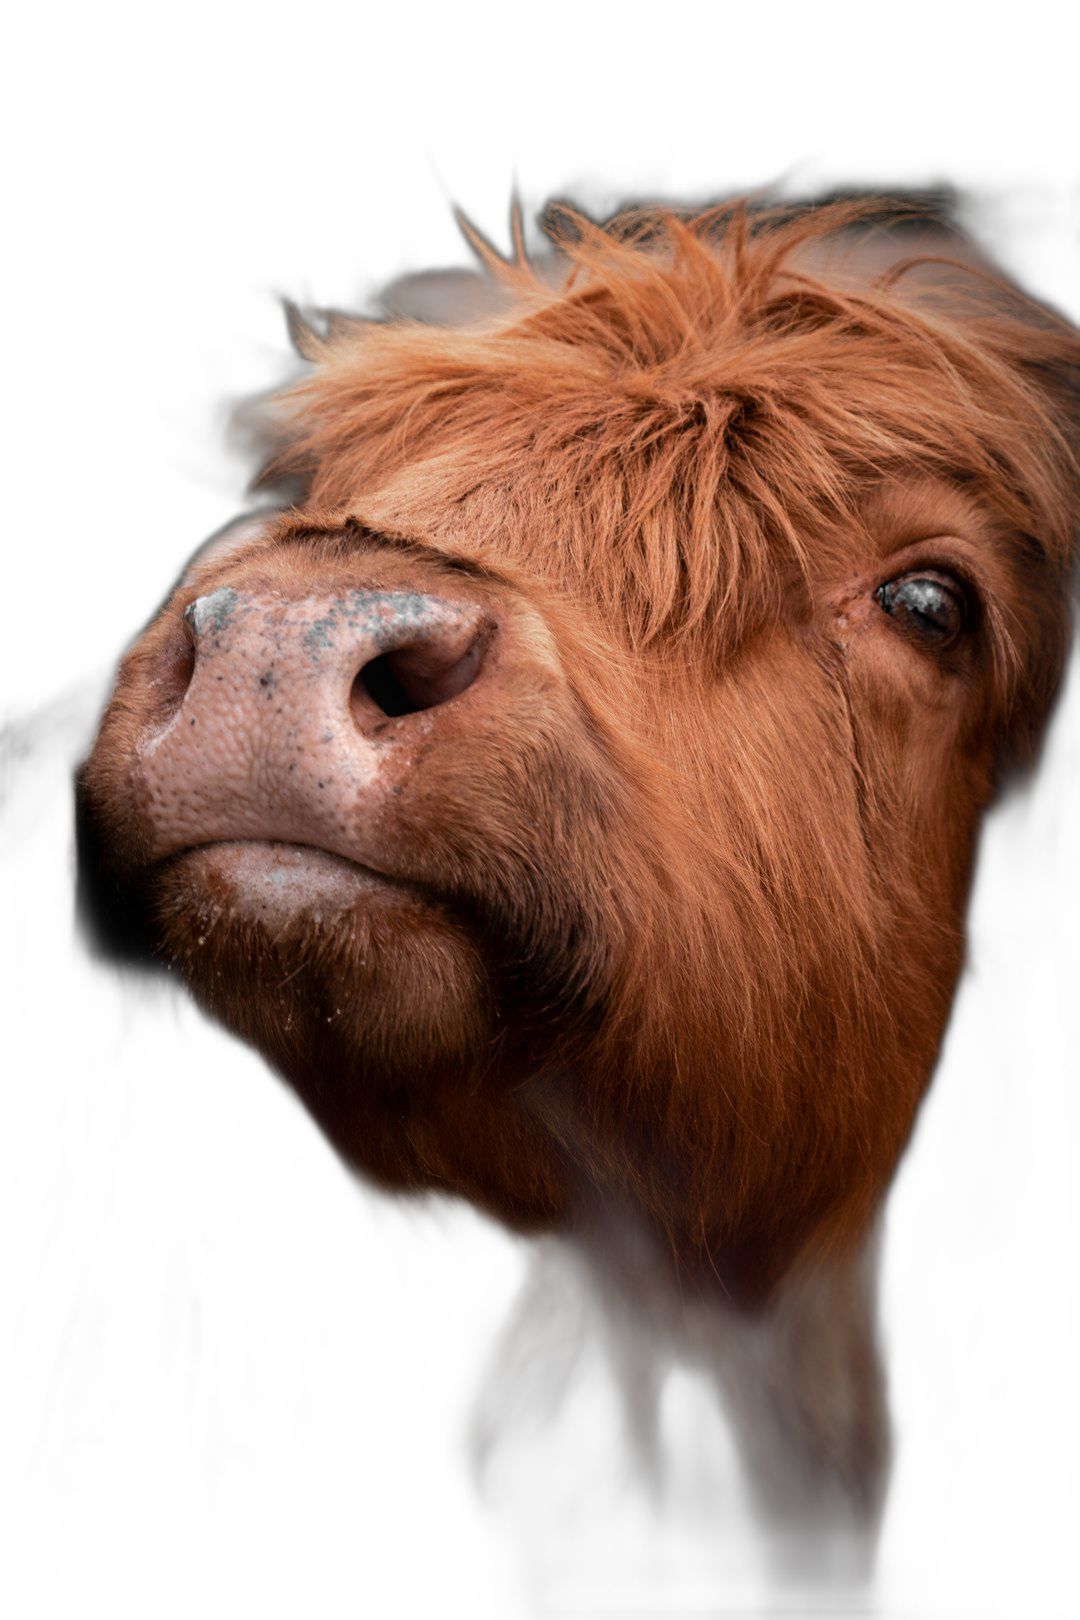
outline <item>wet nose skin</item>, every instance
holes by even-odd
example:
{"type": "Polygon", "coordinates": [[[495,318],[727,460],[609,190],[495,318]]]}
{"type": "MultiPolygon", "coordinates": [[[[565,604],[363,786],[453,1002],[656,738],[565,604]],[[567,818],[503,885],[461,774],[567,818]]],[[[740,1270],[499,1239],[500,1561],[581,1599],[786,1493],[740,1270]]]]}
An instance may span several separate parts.
{"type": "Polygon", "coordinates": [[[257,839],[309,844],[361,861],[357,826],[370,819],[390,791],[386,760],[433,726],[430,711],[462,694],[480,674],[485,640],[479,607],[419,593],[356,590],[292,600],[277,594],[251,594],[224,587],[191,603],[184,613],[184,631],[194,651],[189,682],[173,718],[140,746],[135,783],[145,802],[155,857],[215,841],[257,839]]]}

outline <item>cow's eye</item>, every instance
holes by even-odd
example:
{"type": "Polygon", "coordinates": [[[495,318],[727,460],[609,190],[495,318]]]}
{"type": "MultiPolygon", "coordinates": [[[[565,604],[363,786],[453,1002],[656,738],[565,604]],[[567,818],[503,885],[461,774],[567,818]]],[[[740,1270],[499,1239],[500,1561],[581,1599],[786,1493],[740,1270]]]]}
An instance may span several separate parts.
{"type": "Polygon", "coordinates": [[[967,617],[967,603],[964,591],[955,578],[929,571],[906,574],[883,584],[874,593],[882,609],[897,621],[898,625],[924,642],[939,648],[951,645],[963,630],[967,617]]]}

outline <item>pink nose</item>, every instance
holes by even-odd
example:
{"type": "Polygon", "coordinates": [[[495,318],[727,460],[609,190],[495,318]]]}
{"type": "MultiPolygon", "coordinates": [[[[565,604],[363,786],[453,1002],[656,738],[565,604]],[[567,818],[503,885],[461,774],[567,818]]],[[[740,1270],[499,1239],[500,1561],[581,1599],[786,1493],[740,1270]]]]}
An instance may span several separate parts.
{"type": "Polygon", "coordinates": [[[248,594],[224,587],[191,603],[183,615],[184,644],[175,646],[163,683],[172,683],[178,706],[163,728],[143,741],[138,776],[144,790],[157,854],[225,839],[271,839],[317,844],[357,859],[357,823],[385,797],[388,758],[432,726],[426,713],[462,695],[479,676],[489,636],[477,605],[417,593],[356,590],[295,601],[277,594],[248,594]]]}

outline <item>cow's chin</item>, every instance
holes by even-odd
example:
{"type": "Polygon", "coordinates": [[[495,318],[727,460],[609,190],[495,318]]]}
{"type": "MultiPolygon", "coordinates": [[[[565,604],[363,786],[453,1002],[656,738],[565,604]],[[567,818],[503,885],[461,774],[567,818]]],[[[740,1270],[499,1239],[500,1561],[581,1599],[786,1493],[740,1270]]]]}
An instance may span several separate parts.
{"type": "Polygon", "coordinates": [[[165,862],[153,887],[157,950],[184,978],[205,1011],[255,1048],[287,1079],[342,1153],[388,1185],[417,1184],[407,1151],[407,1121],[450,1091],[461,1097],[475,1086],[491,1055],[493,1022],[490,992],[479,954],[462,928],[439,904],[414,889],[321,850],[279,843],[229,842],[192,849],[165,862]]]}

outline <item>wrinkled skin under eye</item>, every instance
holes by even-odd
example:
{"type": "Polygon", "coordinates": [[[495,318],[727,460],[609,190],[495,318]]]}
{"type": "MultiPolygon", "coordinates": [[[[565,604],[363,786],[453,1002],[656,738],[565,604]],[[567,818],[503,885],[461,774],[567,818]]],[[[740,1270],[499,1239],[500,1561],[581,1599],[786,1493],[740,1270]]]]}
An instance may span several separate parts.
{"type": "Polygon", "coordinates": [[[963,628],[967,617],[967,606],[964,592],[957,582],[949,577],[931,573],[912,573],[881,585],[874,594],[881,607],[904,628],[912,632],[924,641],[939,647],[950,645],[956,640],[963,628]]]}

